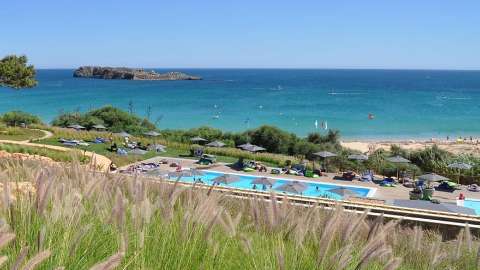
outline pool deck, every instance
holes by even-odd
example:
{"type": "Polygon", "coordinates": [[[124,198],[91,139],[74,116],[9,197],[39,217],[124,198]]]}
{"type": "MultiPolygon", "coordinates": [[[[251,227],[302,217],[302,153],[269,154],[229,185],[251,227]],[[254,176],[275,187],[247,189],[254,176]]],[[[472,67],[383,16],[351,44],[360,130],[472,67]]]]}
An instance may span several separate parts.
{"type": "MultiPolygon", "coordinates": [[[[409,192],[412,188],[407,188],[401,185],[397,185],[396,187],[383,187],[377,184],[369,182],[362,182],[357,180],[349,181],[334,179],[335,176],[342,176],[334,173],[328,173],[327,176],[322,176],[319,178],[310,178],[301,176],[287,175],[275,175],[268,173],[262,173],[257,171],[251,172],[246,172],[235,170],[222,163],[218,163],[213,166],[205,169],[207,170],[235,174],[239,174],[257,176],[262,176],[274,178],[279,178],[287,180],[301,180],[306,181],[326,183],[338,185],[356,186],[376,189],[371,198],[380,200],[409,199],[409,192]]],[[[472,192],[467,190],[465,186],[461,186],[461,190],[457,190],[453,192],[435,191],[433,197],[433,198],[443,202],[455,203],[460,193],[464,194],[467,199],[476,199],[480,200],[480,192],[472,192]]],[[[174,161],[182,166],[182,168],[197,168],[198,166],[195,160],[159,157],[155,157],[141,162],[145,163],[152,162],[157,162],[162,159],[166,159],[170,162],[174,161]]],[[[160,165],[162,170],[172,171],[176,168],[169,167],[169,164],[167,165],[160,165]]]]}

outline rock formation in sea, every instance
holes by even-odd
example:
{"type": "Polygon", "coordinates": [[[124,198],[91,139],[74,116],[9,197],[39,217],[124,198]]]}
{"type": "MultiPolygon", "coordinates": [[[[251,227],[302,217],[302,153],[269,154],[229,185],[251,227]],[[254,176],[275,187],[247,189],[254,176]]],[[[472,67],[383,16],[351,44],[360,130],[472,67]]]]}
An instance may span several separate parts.
{"type": "Polygon", "coordinates": [[[158,73],[154,71],[146,71],[143,69],[139,69],[120,67],[121,68],[110,67],[88,66],[81,66],[75,70],[73,75],[74,77],[85,78],[110,79],[138,80],[201,80],[201,77],[189,75],[181,72],[176,72],[158,73]]]}

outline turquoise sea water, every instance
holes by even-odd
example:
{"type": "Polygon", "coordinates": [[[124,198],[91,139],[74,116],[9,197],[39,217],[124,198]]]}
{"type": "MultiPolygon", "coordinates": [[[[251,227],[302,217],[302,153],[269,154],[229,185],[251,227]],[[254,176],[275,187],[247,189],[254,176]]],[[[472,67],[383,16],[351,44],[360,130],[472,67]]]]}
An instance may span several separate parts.
{"type": "MultiPolygon", "coordinates": [[[[362,187],[338,185],[326,183],[301,181],[307,185],[307,189],[300,194],[292,194],[295,195],[300,195],[314,197],[325,197],[338,200],[342,200],[344,196],[328,191],[337,188],[344,188],[349,190],[355,192],[357,197],[363,197],[372,196],[373,192],[371,189],[362,187]]],[[[253,190],[252,181],[259,177],[254,176],[238,174],[239,180],[230,184],[218,184],[221,186],[253,190]]],[[[201,179],[205,185],[213,185],[213,179],[219,176],[223,175],[223,173],[211,171],[206,171],[203,176],[198,176],[194,179],[201,179]]],[[[293,181],[294,180],[278,179],[272,187],[274,192],[282,194],[283,192],[276,189],[282,185],[293,181]]],[[[193,183],[194,181],[193,177],[182,177],[180,181],[189,183],[193,183]]],[[[257,185],[257,191],[262,191],[262,185],[257,185]]],[[[265,192],[270,192],[268,186],[265,192]]],[[[176,178],[171,178],[171,180],[176,180],[176,178]]]]}
{"type": "Polygon", "coordinates": [[[39,86],[33,89],[16,91],[0,87],[0,113],[12,110],[24,110],[41,116],[45,121],[49,121],[61,111],[85,110],[109,104],[127,109],[131,100],[135,113],[145,116],[149,105],[151,108],[151,121],[159,120],[159,128],[187,128],[207,125],[233,131],[243,130],[265,124],[275,125],[303,136],[315,130],[316,119],[320,128],[322,121],[327,121],[329,128],[339,129],[344,137],[351,139],[387,138],[392,139],[480,135],[480,71],[412,71],[390,70],[300,70],[266,69],[195,69],[182,71],[204,77],[203,81],[133,81],[82,79],[72,77],[72,70],[38,70],[39,86]],[[372,120],[367,119],[369,112],[376,117],[372,120]]]}

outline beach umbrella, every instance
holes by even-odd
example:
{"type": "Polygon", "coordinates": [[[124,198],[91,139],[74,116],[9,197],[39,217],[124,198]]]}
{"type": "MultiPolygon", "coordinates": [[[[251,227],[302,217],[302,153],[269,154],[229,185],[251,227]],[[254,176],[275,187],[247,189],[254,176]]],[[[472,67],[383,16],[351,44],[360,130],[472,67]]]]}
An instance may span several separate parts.
{"type": "Polygon", "coordinates": [[[321,151],[319,152],[313,153],[313,155],[318,157],[323,158],[323,165],[325,169],[326,172],[327,170],[327,158],[332,157],[338,156],[336,154],[326,151],[321,151]]]}
{"type": "Polygon", "coordinates": [[[159,144],[153,144],[149,145],[147,149],[150,151],[161,152],[165,152],[166,150],[165,151],[166,146],[159,144]]]}
{"type": "Polygon", "coordinates": [[[410,160],[409,160],[398,155],[397,156],[393,156],[393,157],[386,158],[387,161],[394,163],[410,163],[410,160]]]}
{"type": "Polygon", "coordinates": [[[143,134],[143,135],[152,137],[156,137],[160,135],[161,135],[161,134],[155,131],[149,131],[144,133],[143,134]]]}
{"type": "Polygon", "coordinates": [[[326,190],[329,192],[337,194],[343,197],[343,198],[350,197],[354,197],[359,195],[358,193],[350,189],[342,187],[338,188],[337,188],[326,190]]]}
{"type": "MultiPolygon", "coordinates": [[[[257,152],[261,151],[265,151],[266,149],[262,147],[255,145],[251,145],[249,146],[245,146],[243,149],[243,150],[251,152],[256,154],[257,152]]],[[[256,159],[256,157],[253,158],[256,159]]]]}
{"type": "Polygon", "coordinates": [[[472,167],[472,165],[466,163],[460,162],[456,162],[454,163],[450,164],[449,163],[448,168],[458,169],[458,172],[457,183],[459,183],[460,177],[461,175],[460,170],[470,170],[472,167]]]}
{"type": "Polygon", "coordinates": [[[363,154],[351,154],[353,155],[348,155],[348,159],[353,160],[365,161],[368,160],[368,156],[363,154]]]}
{"type": "Polygon", "coordinates": [[[271,178],[263,177],[260,177],[256,178],[250,183],[255,184],[262,185],[273,186],[275,184],[276,180],[271,178]]]}
{"type": "Polygon", "coordinates": [[[68,128],[76,129],[77,130],[84,129],[86,128],[82,126],[77,124],[72,124],[74,125],[69,125],[68,128]]]}
{"type": "Polygon", "coordinates": [[[307,186],[305,184],[295,181],[294,182],[290,182],[282,185],[276,188],[277,190],[286,192],[300,194],[307,189],[307,186]]]}
{"type": "Polygon", "coordinates": [[[255,153],[261,151],[265,151],[266,149],[262,147],[255,145],[249,145],[251,146],[247,146],[243,148],[244,150],[255,153]]]}
{"type": "Polygon", "coordinates": [[[249,147],[253,146],[253,145],[247,142],[247,143],[239,145],[237,147],[245,150],[245,148],[249,148],[249,147]]]}
{"type": "Polygon", "coordinates": [[[472,165],[466,163],[460,162],[454,162],[456,163],[449,164],[448,167],[451,168],[465,170],[470,170],[472,167],[472,165]]]}
{"type": "Polygon", "coordinates": [[[100,124],[95,124],[97,125],[93,125],[92,128],[99,130],[104,130],[107,128],[105,126],[100,124]]]}
{"type": "Polygon", "coordinates": [[[131,135],[124,131],[117,133],[114,134],[121,137],[131,137],[131,135]]]}
{"type": "Polygon", "coordinates": [[[179,179],[183,177],[192,177],[194,176],[192,172],[193,171],[187,170],[180,170],[182,171],[169,172],[168,175],[169,178],[177,178],[179,179]]]}
{"type": "Polygon", "coordinates": [[[194,137],[189,140],[194,143],[206,142],[207,140],[203,138],[196,136],[198,137],[194,137]]]}
{"type": "MultiPolygon", "coordinates": [[[[409,162],[411,161],[398,155],[396,156],[386,158],[386,160],[392,163],[401,164],[411,163],[409,162]]],[[[399,170],[397,166],[397,180],[399,177],[399,170]]]]}
{"type": "MultiPolygon", "coordinates": [[[[348,155],[348,157],[347,158],[351,160],[360,161],[364,161],[368,160],[368,156],[363,154],[351,154],[353,155],[348,155]]],[[[357,163],[356,165],[358,166],[357,169],[359,169],[359,167],[357,163]]]]}
{"type": "Polygon", "coordinates": [[[418,176],[418,179],[428,182],[428,183],[433,182],[437,182],[442,181],[449,180],[449,179],[443,176],[433,173],[429,173],[424,175],[418,176]]]}
{"type": "Polygon", "coordinates": [[[211,142],[207,144],[206,145],[206,146],[211,147],[224,147],[226,144],[220,141],[214,141],[212,142],[211,142]]]}
{"type": "Polygon", "coordinates": [[[322,151],[314,153],[313,154],[313,155],[323,158],[333,157],[338,156],[336,154],[326,151],[322,151]]]}
{"type": "Polygon", "coordinates": [[[226,184],[230,184],[236,182],[240,180],[240,177],[233,175],[228,174],[224,174],[224,175],[219,176],[213,179],[212,180],[214,184],[221,184],[219,183],[226,184]]]}

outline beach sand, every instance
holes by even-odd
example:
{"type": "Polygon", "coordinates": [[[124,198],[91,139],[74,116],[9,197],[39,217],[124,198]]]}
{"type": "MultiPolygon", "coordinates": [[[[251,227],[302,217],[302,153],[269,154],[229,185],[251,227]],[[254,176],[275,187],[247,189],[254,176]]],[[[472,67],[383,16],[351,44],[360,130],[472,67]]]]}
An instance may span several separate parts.
{"type": "Polygon", "coordinates": [[[359,151],[363,153],[370,152],[374,150],[382,148],[388,150],[389,150],[391,145],[397,145],[405,149],[410,150],[420,150],[425,148],[430,147],[436,144],[439,148],[455,154],[472,154],[476,156],[480,156],[480,144],[476,144],[475,142],[465,141],[467,142],[439,141],[418,141],[414,140],[402,141],[382,141],[342,141],[341,144],[343,146],[350,149],[359,151]]]}

